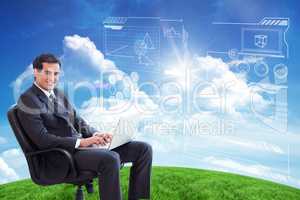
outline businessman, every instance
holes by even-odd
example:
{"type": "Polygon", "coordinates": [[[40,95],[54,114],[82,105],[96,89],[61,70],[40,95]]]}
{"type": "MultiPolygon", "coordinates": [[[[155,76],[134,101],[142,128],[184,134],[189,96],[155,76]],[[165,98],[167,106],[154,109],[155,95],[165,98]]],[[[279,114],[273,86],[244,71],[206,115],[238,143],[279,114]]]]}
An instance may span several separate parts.
{"type": "MultiPolygon", "coordinates": [[[[99,176],[99,191],[100,199],[105,200],[119,200],[123,198],[121,196],[119,172],[121,163],[132,162],[130,173],[128,200],[150,199],[150,185],[152,161],[152,149],[150,145],[144,142],[137,141],[133,141],[118,147],[112,150],[102,149],[98,149],[80,150],[80,147],[87,147],[94,144],[104,145],[110,142],[112,138],[111,133],[102,133],[90,126],[81,118],[61,91],[55,87],[59,79],[61,68],[61,63],[53,54],[41,54],[33,60],[34,82],[32,86],[19,97],[18,104],[19,111],[18,116],[25,131],[33,143],[40,150],[57,147],[66,149],[74,156],[75,164],[79,170],[88,170],[96,172],[99,176]]],[[[51,153],[44,159],[39,160],[41,163],[40,176],[55,178],[68,177],[69,166],[60,154],[51,153]]]]}

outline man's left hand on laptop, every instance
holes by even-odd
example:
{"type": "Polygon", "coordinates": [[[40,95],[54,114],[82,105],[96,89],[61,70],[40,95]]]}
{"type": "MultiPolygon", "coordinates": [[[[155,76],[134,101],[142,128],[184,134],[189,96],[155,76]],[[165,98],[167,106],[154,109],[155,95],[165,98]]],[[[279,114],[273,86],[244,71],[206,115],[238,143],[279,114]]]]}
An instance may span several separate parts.
{"type": "Polygon", "coordinates": [[[104,140],[104,144],[100,144],[102,145],[105,145],[109,143],[111,143],[113,135],[109,133],[104,133],[96,132],[95,134],[94,132],[94,136],[98,136],[103,138],[104,140]]]}

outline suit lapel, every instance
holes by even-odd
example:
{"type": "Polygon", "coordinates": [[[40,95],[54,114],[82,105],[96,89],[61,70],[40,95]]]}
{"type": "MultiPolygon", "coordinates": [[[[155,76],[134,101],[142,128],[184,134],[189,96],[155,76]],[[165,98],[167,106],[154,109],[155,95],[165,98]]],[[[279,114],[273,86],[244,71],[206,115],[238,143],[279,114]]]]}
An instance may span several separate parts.
{"type": "Polygon", "coordinates": [[[54,109],[54,105],[53,102],[51,102],[44,92],[39,89],[35,84],[33,84],[32,89],[32,90],[38,97],[41,101],[42,102],[46,105],[48,114],[49,113],[52,113],[57,117],[64,119],[67,123],[70,123],[68,116],[68,111],[62,106],[63,104],[63,100],[60,98],[62,98],[57,91],[57,89],[54,90],[54,95],[55,93],[58,103],[58,109],[54,109]],[[54,111],[56,110],[59,110],[59,112],[54,111]]]}
{"type": "Polygon", "coordinates": [[[49,106],[51,103],[45,93],[38,88],[34,83],[31,88],[33,92],[40,100],[42,102],[46,105],[48,110],[50,110],[49,107],[49,106]]]}

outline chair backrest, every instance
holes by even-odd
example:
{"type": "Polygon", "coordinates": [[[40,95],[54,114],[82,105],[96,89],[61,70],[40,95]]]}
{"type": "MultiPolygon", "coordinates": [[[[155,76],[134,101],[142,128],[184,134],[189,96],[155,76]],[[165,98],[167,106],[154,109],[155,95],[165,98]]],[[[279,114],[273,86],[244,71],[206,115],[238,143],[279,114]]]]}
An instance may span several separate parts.
{"type": "Polygon", "coordinates": [[[24,153],[26,156],[26,153],[35,151],[36,149],[35,147],[26,134],[25,131],[21,125],[20,120],[19,118],[18,120],[18,114],[17,116],[18,109],[17,105],[15,105],[11,108],[10,108],[7,114],[8,119],[11,127],[12,128],[16,138],[24,153]]]}
{"type": "MultiPolygon", "coordinates": [[[[47,178],[38,172],[41,172],[40,168],[39,156],[28,156],[28,153],[32,153],[33,152],[38,151],[37,147],[32,143],[30,139],[27,135],[26,132],[22,126],[20,122],[21,119],[18,118],[18,107],[19,106],[15,105],[11,107],[7,113],[7,116],[12,129],[18,142],[21,147],[23,152],[25,155],[27,162],[31,178],[36,184],[43,185],[50,185],[60,183],[62,182],[62,180],[54,179],[52,180],[47,178]]],[[[77,180],[78,179],[67,178],[68,182],[71,183],[77,184],[77,182],[80,183],[84,180],[84,183],[95,177],[95,176],[94,172],[89,172],[87,175],[85,171],[85,174],[83,174],[89,178],[81,179],[84,177],[80,177],[82,178],[77,180]]]]}
{"type": "Polygon", "coordinates": [[[31,178],[34,182],[38,184],[42,184],[42,180],[40,178],[36,169],[38,169],[38,163],[39,163],[36,157],[34,158],[27,156],[27,153],[36,151],[37,149],[27,136],[25,131],[21,125],[20,120],[18,117],[18,109],[17,105],[13,105],[9,110],[7,114],[8,119],[11,127],[20,146],[21,146],[22,150],[25,155],[27,162],[31,178]]]}

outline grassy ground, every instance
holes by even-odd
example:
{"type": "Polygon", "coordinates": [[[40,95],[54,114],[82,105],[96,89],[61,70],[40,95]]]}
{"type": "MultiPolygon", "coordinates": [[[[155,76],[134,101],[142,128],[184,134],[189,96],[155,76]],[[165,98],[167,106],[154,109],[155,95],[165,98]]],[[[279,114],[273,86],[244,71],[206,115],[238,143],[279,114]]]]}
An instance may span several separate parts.
{"type": "MultiPolygon", "coordinates": [[[[300,190],[290,187],[258,179],[226,173],[211,171],[194,169],[167,167],[154,167],[152,177],[152,195],[151,199],[156,200],[300,200],[300,190]]],[[[24,180],[6,184],[0,185],[0,200],[70,200],[74,199],[75,188],[71,185],[62,184],[53,186],[42,187],[34,184],[29,180],[24,180]]],[[[123,198],[127,199],[128,180],[129,172],[128,167],[121,170],[123,198]]],[[[85,193],[86,200],[94,200],[99,199],[98,192],[97,182],[96,179],[94,184],[95,192],[92,194],[85,193]]]]}

